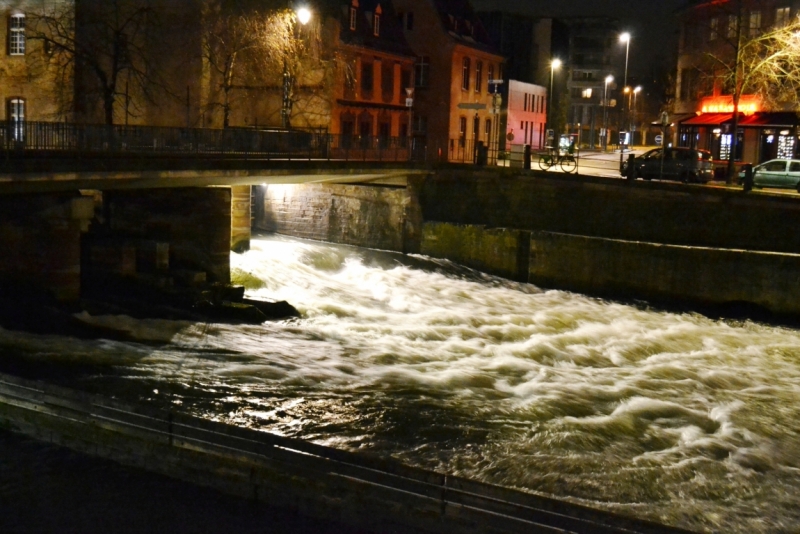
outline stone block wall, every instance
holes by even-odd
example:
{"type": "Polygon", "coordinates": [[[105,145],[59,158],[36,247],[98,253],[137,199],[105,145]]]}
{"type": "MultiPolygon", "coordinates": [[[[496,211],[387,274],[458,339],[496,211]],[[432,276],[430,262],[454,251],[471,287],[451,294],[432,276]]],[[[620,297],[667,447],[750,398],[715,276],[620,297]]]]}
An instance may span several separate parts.
{"type": "Polygon", "coordinates": [[[158,269],[168,265],[169,269],[206,273],[208,281],[226,283],[230,281],[231,215],[231,190],[227,188],[165,188],[144,190],[117,190],[104,193],[104,216],[109,236],[116,240],[137,244],[137,265],[150,265],[158,269]]]}
{"type": "Polygon", "coordinates": [[[793,197],[700,186],[687,186],[677,183],[612,180],[580,176],[550,176],[546,173],[517,174],[508,169],[476,170],[465,168],[442,169],[423,183],[419,196],[424,220],[496,227],[547,231],[571,234],[670,244],[784,252],[800,252],[800,222],[800,203],[793,197]]]}
{"type": "Polygon", "coordinates": [[[406,188],[372,186],[308,184],[304,185],[280,185],[258,186],[255,197],[254,216],[254,228],[261,230],[308,239],[402,252],[415,251],[418,247],[418,205],[411,199],[406,188]]]}
{"type": "Polygon", "coordinates": [[[459,264],[467,266],[483,272],[493,274],[518,281],[527,281],[528,273],[528,252],[530,248],[530,231],[500,228],[494,229],[474,225],[462,226],[434,222],[423,224],[421,248],[421,253],[434,257],[446,258],[459,264]]]}
{"type": "Polygon", "coordinates": [[[0,279],[5,290],[32,297],[39,293],[46,294],[58,301],[65,302],[76,301],[80,295],[81,265],[81,236],[94,212],[92,198],[70,193],[65,194],[9,195],[0,197],[0,248],[4,252],[0,256],[0,279]]]}

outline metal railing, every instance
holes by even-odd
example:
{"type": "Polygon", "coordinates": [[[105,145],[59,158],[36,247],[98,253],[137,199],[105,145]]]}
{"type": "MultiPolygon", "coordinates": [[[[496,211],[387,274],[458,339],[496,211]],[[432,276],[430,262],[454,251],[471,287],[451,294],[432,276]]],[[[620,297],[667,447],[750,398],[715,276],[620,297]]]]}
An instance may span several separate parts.
{"type": "Polygon", "coordinates": [[[389,519],[393,524],[434,533],[464,532],[527,533],[676,534],[688,531],[538,495],[408,466],[388,459],[331,448],[312,443],[209,421],[143,404],[132,404],[0,373],[0,425],[31,436],[99,456],[213,487],[279,506],[286,506],[323,518],[327,516],[369,527],[389,519]]]}
{"type": "Polygon", "coordinates": [[[425,154],[418,141],[403,137],[365,136],[331,134],[324,130],[281,129],[236,127],[221,129],[111,125],[24,121],[0,121],[0,149],[8,151],[49,151],[79,153],[124,154],[159,154],[225,156],[246,156],[281,159],[317,159],[357,161],[404,161],[425,159],[425,154]]]}

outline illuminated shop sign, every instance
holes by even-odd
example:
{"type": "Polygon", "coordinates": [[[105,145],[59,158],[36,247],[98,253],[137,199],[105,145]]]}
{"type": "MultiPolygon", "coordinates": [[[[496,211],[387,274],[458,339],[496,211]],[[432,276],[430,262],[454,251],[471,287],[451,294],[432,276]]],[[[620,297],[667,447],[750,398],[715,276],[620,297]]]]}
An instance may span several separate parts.
{"type": "MultiPolygon", "coordinates": [[[[700,109],[701,113],[733,113],[734,108],[732,96],[729,95],[725,96],[708,97],[701,100],[700,109]]],[[[739,111],[745,115],[749,115],[761,111],[761,103],[759,98],[755,95],[741,95],[739,102],[739,111]]]]}

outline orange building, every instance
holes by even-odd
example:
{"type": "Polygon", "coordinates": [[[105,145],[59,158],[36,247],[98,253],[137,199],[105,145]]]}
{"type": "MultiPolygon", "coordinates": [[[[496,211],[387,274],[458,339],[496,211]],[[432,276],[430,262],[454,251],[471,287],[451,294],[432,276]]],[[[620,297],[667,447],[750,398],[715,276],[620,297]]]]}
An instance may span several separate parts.
{"type": "Polygon", "coordinates": [[[407,40],[416,55],[414,79],[415,85],[413,108],[413,133],[416,144],[425,144],[429,157],[449,161],[473,161],[477,146],[496,147],[499,123],[494,105],[489,81],[503,79],[503,58],[491,45],[486,31],[466,0],[393,0],[407,40]]]}
{"type": "Polygon", "coordinates": [[[391,148],[389,144],[399,144],[406,148],[409,134],[410,110],[406,105],[407,94],[406,89],[413,89],[413,75],[414,56],[404,37],[391,2],[378,0],[349,0],[342,4],[335,45],[340,55],[340,66],[336,84],[332,89],[334,98],[330,118],[330,132],[340,135],[343,143],[357,142],[363,147],[376,145],[382,148],[391,148]]]}

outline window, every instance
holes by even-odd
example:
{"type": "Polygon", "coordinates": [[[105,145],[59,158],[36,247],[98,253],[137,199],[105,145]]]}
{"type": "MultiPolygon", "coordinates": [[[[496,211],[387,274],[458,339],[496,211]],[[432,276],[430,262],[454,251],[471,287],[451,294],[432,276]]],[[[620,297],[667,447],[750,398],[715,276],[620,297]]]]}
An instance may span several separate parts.
{"type": "Polygon", "coordinates": [[[349,27],[351,31],[356,30],[357,16],[358,0],[353,0],[349,12],[349,27]]]}
{"type": "Polygon", "coordinates": [[[25,36],[25,14],[14,14],[9,17],[8,51],[10,55],[25,55],[25,50],[26,39],[25,36]]]}
{"type": "Polygon", "coordinates": [[[492,123],[491,119],[486,119],[485,122],[485,135],[488,141],[491,137],[492,127],[492,123]]]}
{"type": "Polygon", "coordinates": [[[784,25],[789,22],[790,14],[790,8],[788,7],[776,8],[775,19],[775,25],[780,26],[784,25]]]}
{"type": "Polygon", "coordinates": [[[25,100],[21,98],[13,98],[7,101],[7,115],[9,131],[11,138],[15,141],[24,141],[25,100]]]}
{"type": "Polygon", "coordinates": [[[467,121],[465,117],[461,116],[459,120],[459,146],[464,147],[465,145],[467,121]]]}
{"type": "Polygon", "coordinates": [[[730,40],[736,38],[738,25],[737,15],[730,14],[732,15],[728,15],[727,36],[730,40]]]}
{"type": "Polygon", "coordinates": [[[761,27],[761,10],[752,10],[749,15],[749,35],[752,37],[756,36],[760,33],[761,27]]]}
{"type": "Polygon", "coordinates": [[[488,64],[487,75],[487,79],[490,81],[495,79],[494,76],[494,65],[490,64],[489,66],[488,64]]]}
{"type": "Polygon", "coordinates": [[[462,90],[469,91],[470,83],[470,78],[471,62],[470,58],[464,57],[462,63],[462,90]]]}
{"type": "Polygon", "coordinates": [[[715,41],[718,37],[718,30],[719,20],[716,16],[710,20],[710,26],[709,41],[715,41]]]}
{"type": "Polygon", "coordinates": [[[371,99],[373,92],[373,69],[374,67],[372,59],[363,59],[361,67],[361,86],[362,98],[371,99]]]}
{"type": "Polygon", "coordinates": [[[428,56],[419,56],[415,64],[415,87],[428,87],[429,83],[430,60],[428,56]]]}
{"type": "Polygon", "coordinates": [[[480,92],[482,88],[483,65],[482,61],[476,61],[475,78],[475,92],[480,92]]]}
{"type": "Polygon", "coordinates": [[[380,5],[378,5],[374,13],[373,18],[373,36],[380,36],[380,18],[382,11],[380,5]]]}

